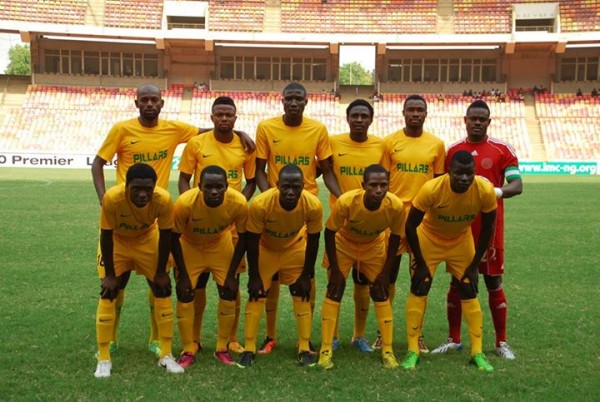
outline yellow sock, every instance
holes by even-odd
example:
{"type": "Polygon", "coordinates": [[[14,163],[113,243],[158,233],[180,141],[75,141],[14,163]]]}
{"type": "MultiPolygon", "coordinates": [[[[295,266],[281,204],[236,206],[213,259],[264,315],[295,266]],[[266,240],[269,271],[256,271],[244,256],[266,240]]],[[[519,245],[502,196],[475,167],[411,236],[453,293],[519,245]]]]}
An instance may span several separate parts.
{"type": "Polygon", "coordinates": [[[427,303],[427,296],[417,296],[410,292],[406,304],[406,322],[407,332],[408,350],[420,354],[420,351],[418,343],[419,337],[421,333],[421,327],[427,303]]]}
{"type": "Polygon", "coordinates": [[[241,297],[239,289],[236,295],[235,304],[235,315],[234,320],[229,338],[229,341],[237,341],[237,335],[239,326],[239,322],[241,310],[241,297]]]}
{"type": "Polygon", "coordinates": [[[340,339],[339,328],[339,322],[340,310],[338,310],[338,314],[336,319],[334,332],[333,335],[334,338],[340,339]]]}
{"type": "Polygon", "coordinates": [[[118,345],[118,326],[119,326],[121,310],[124,303],[125,294],[125,290],[123,289],[119,291],[119,292],[115,301],[115,318],[112,337],[111,341],[118,345]]]}
{"type": "Polygon", "coordinates": [[[277,327],[277,312],[279,299],[280,289],[279,281],[273,281],[271,286],[268,292],[265,304],[266,322],[266,336],[272,339],[276,339],[277,327]]]}
{"type": "Polygon", "coordinates": [[[172,353],[172,340],[174,329],[173,308],[170,296],[165,298],[155,298],[154,310],[160,343],[161,354],[160,358],[172,353]]]}
{"type": "Polygon", "coordinates": [[[202,329],[203,315],[205,310],[206,304],[206,288],[196,289],[194,296],[194,309],[193,330],[193,334],[194,340],[201,344],[202,340],[202,329]]]}
{"type": "Polygon", "coordinates": [[[218,305],[217,312],[218,316],[217,323],[217,336],[216,351],[227,350],[227,343],[231,334],[231,329],[235,321],[236,300],[226,300],[220,299],[218,305]]]}
{"type": "Polygon", "coordinates": [[[337,323],[339,314],[340,307],[340,303],[335,301],[326,297],[322,305],[322,316],[321,320],[322,340],[321,350],[326,351],[324,350],[332,351],[332,343],[334,332],[337,327],[337,323]]]}
{"type": "Polygon", "coordinates": [[[309,351],[310,349],[309,345],[311,333],[312,317],[310,302],[302,301],[301,297],[293,297],[293,308],[297,323],[298,347],[298,351],[309,351]]]}
{"type": "Polygon", "coordinates": [[[265,299],[260,297],[258,301],[248,301],[246,305],[245,318],[245,343],[244,347],[246,351],[256,353],[256,339],[261,318],[265,303],[265,299]]]}
{"type": "Polygon", "coordinates": [[[310,296],[310,300],[311,316],[314,316],[314,312],[316,303],[316,282],[315,278],[311,278],[310,280],[311,286],[310,296]]]}
{"type": "Polygon", "coordinates": [[[354,292],[355,314],[354,331],[353,335],[354,339],[365,336],[365,331],[367,318],[371,299],[370,298],[369,285],[354,284],[354,292]]]}
{"type": "Polygon", "coordinates": [[[381,302],[375,302],[375,312],[379,326],[380,335],[382,344],[381,351],[383,353],[392,351],[393,333],[393,318],[392,309],[389,300],[381,302]]]}
{"type": "Polygon", "coordinates": [[[471,344],[471,355],[473,356],[482,352],[482,313],[479,301],[476,297],[475,299],[461,300],[462,313],[467,323],[468,327],[471,344]]]}
{"type": "Polygon", "coordinates": [[[388,294],[388,299],[390,303],[390,305],[393,305],[393,302],[395,297],[396,291],[396,283],[390,283],[388,291],[389,295],[388,294]]]}
{"type": "Polygon", "coordinates": [[[177,323],[182,344],[183,344],[183,351],[195,354],[197,351],[197,346],[194,341],[193,332],[194,310],[194,302],[185,303],[178,301],[176,309],[177,319],[177,323]]]}
{"type": "Polygon", "coordinates": [[[116,312],[115,301],[111,301],[107,299],[99,299],[96,316],[96,328],[98,352],[98,360],[110,360],[110,352],[109,347],[113,332],[115,321],[116,312]]]}
{"type": "Polygon", "coordinates": [[[151,289],[148,289],[148,301],[150,312],[150,333],[149,342],[151,342],[159,340],[158,327],[154,312],[155,304],[155,298],[153,294],[151,289]]]}

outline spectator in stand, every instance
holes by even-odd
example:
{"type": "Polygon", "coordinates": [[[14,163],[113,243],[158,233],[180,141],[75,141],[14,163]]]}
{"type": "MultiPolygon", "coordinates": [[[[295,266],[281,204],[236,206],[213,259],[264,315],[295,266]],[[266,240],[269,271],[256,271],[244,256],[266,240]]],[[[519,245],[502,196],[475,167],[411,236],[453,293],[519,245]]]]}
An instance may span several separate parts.
{"type": "Polygon", "coordinates": [[[594,97],[598,97],[600,95],[599,91],[595,88],[591,91],[591,96],[594,97]]]}
{"type": "Polygon", "coordinates": [[[582,97],[583,95],[581,88],[580,87],[577,91],[576,96],[578,97],[582,97]]]}

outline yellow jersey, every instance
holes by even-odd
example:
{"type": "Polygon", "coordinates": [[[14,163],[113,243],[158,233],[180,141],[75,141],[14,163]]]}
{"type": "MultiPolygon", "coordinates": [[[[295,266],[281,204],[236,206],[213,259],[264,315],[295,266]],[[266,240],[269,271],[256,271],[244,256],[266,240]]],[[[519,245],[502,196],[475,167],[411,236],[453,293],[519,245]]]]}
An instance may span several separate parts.
{"type": "Polygon", "coordinates": [[[138,118],[128,120],[116,123],[111,129],[107,137],[97,153],[98,156],[107,161],[111,161],[116,153],[117,157],[117,169],[116,184],[124,183],[127,171],[134,163],[146,163],[153,167],[157,174],[157,186],[168,190],[169,175],[172,168],[172,161],[177,144],[186,142],[198,134],[198,128],[182,122],[158,119],[158,124],[154,127],[145,127],[140,124],[138,118]]]}
{"type": "Polygon", "coordinates": [[[469,233],[471,225],[480,212],[490,212],[498,208],[493,184],[481,176],[475,176],[473,183],[465,193],[456,193],[452,191],[450,184],[450,177],[448,173],[426,183],[413,200],[412,206],[425,213],[422,223],[422,228],[430,235],[447,240],[454,240],[462,237],[469,233]]]}
{"type": "Polygon", "coordinates": [[[180,195],[174,205],[174,232],[182,234],[182,239],[192,244],[203,245],[220,240],[223,236],[230,235],[230,228],[233,223],[238,233],[245,233],[248,216],[248,205],[244,196],[238,191],[230,187],[226,190],[223,203],[216,207],[210,207],[205,204],[202,191],[196,187],[180,195]]]}
{"type": "Polygon", "coordinates": [[[290,164],[297,165],[302,171],[304,176],[305,190],[317,196],[318,190],[316,179],[316,171],[317,161],[327,160],[331,155],[327,129],[322,123],[304,116],[299,126],[288,126],[284,124],[282,115],[259,122],[256,133],[256,157],[267,161],[267,178],[271,187],[276,187],[280,169],[284,166],[290,164]]]}
{"type": "Polygon", "coordinates": [[[190,187],[197,187],[198,185],[200,174],[204,167],[211,165],[215,165],[221,167],[227,171],[227,179],[230,187],[240,192],[242,191],[242,180],[244,176],[246,180],[255,178],[255,164],[256,152],[248,153],[245,151],[239,136],[233,134],[233,140],[229,143],[224,143],[217,140],[213,130],[190,139],[183,152],[179,166],[179,170],[184,173],[193,174],[193,185],[190,187]]]}
{"type": "Polygon", "coordinates": [[[323,221],[323,207],[318,198],[307,191],[303,189],[297,206],[292,211],[288,211],[281,207],[279,200],[280,191],[276,188],[272,188],[255,197],[249,208],[249,217],[247,227],[248,232],[261,234],[261,244],[271,249],[281,251],[301,240],[304,226],[309,234],[319,233],[322,229],[323,221]]]}

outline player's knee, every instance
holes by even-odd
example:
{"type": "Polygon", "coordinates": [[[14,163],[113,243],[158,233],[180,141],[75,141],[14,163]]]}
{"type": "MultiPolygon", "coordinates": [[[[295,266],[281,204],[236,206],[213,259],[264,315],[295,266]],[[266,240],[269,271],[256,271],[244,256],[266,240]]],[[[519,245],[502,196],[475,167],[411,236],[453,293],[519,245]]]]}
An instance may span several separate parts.
{"type": "Polygon", "coordinates": [[[418,281],[413,277],[411,280],[411,292],[417,296],[427,296],[430,290],[432,282],[432,280],[428,278],[418,281]]]}
{"type": "Polygon", "coordinates": [[[367,278],[363,275],[361,275],[359,271],[354,268],[352,270],[352,276],[354,284],[361,285],[368,285],[369,283],[367,278]]]}
{"type": "Polygon", "coordinates": [[[342,299],[342,295],[336,295],[332,294],[329,292],[328,291],[326,297],[331,300],[336,302],[340,303],[342,299]]]}
{"type": "Polygon", "coordinates": [[[472,299],[477,297],[477,292],[474,286],[473,287],[470,283],[466,283],[458,282],[457,286],[461,300],[465,300],[472,299]]]}
{"type": "Polygon", "coordinates": [[[494,276],[484,275],[484,280],[486,287],[489,291],[492,291],[497,290],[501,288],[503,283],[501,275],[494,276]]]}
{"type": "Polygon", "coordinates": [[[369,290],[370,295],[371,299],[375,302],[383,302],[387,300],[388,300],[388,296],[384,293],[380,287],[375,287],[371,286],[369,290]]]}
{"type": "Polygon", "coordinates": [[[219,296],[222,300],[229,301],[234,301],[236,298],[237,292],[234,290],[226,288],[222,286],[218,285],[218,290],[219,296]]]}
{"type": "Polygon", "coordinates": [[[339,292],[338,293],[334,293],[330,290],[328,288],[326,295],[326,297],[336,302],[341,302],[344,292],[345,289],[343,289],[339,292]]]}
{"type": "Polygon", "coordinates": [[[210,273],[209,272],[205,272],[200,275],[197,282],[196,289],[205,289],[207,285],[210,275],[210,273]]]}
{"type": "Polygon", "coordinates": [[[180,302],[185,303],[189,303],[194,301],[194,291],[189,292],[187,291],[182,291],[178,288],[176,288],[176,292],[177,300],[180,302]]]}

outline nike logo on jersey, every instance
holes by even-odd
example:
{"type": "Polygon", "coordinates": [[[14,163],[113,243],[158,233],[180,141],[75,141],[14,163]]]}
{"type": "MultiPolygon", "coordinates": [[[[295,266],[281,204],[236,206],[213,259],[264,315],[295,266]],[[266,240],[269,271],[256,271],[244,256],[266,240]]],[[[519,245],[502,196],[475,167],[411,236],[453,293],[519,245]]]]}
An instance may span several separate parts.
{"type": "Polygon", "coordinates": [[[131,215],[120,214],[120,217],[124,217],[122,218],[126,217],[130,217],[131,215]]]}
{"type": "Polygon", "coordinates": [[[273,220],[267,219],[266,222],[269,223],[276,223],[277,221],[278,220],[273,220]]]}
{"type": "Polygon", "coordinates": [[[392,322],[392,320],[384,320],[384,324],[387,324],[392,322]]]}
{"type": "Polygon", "coordinates": [[[346,155],[349,153],[338,153],[338,156],[341,157],[346,155]]]}
{"type": "Polygon", "coordinates": [[[204,154],[202,155],[204,159],[205,158],[212,156],[212,154],[204,154]]]}
{"type": "Polygon", "coordinates": [[[277,143],[283,140],[279,139],[277,140],[273,139],[273,143],[277,143]]]}
{"type": "Polygon", "coordinates": [[[137,140],[139,141],[132,141],[130,142],[132,146],[133,145],[138,143],[141,141],[137,140]]]}
{"type": "Polygon", "coordinates": [[[351,218],[350,223],[358,223],[362,221],[360,220],[352,220],[351,218]]]}
{"type": "Polygon", "coordinates": [[[201,218],[192,218],[191,220],[195,222],[200,221],[203,219],[201,218]]]}
{"type": "Polygon", "coordinates": [[[393,150],[393,153],[396,153],[402,151],[402,149],[401,148],[397,148],[393,150]]]}
{"type": "Polygon", "coordinates": [[[446,208],[449,206],[447,205],[438,205],[437,208],[442,209],[442,208],[446,208]]]}

